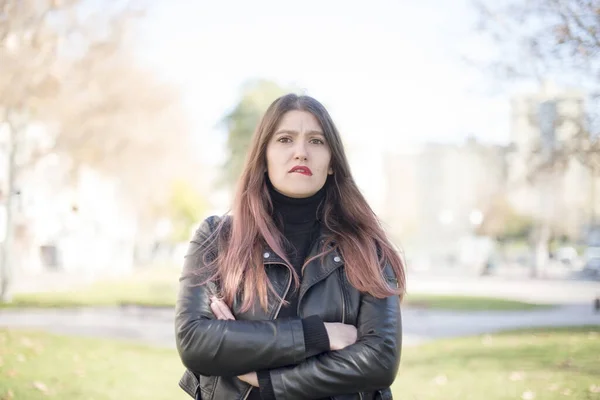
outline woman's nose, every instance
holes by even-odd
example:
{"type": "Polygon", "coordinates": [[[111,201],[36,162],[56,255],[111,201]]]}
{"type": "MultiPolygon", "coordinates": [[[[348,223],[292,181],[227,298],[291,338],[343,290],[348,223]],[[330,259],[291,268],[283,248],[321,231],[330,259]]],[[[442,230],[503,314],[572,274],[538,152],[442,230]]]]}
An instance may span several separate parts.
{"type": "Polygon", "coordinates": [[[295,159],[304,160],[308,159],[307,158],[307,153],[306,144],[302,142],[298,142],[295,147],[295,159]]]}

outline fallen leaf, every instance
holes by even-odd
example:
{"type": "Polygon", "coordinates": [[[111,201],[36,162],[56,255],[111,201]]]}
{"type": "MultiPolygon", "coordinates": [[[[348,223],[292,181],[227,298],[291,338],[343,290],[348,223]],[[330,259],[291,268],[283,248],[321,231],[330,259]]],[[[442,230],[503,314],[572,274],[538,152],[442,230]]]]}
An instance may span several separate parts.
{"type": "Polygon", "coordinates": [[[535,393],[531,391],[527,391],[523,393],[521,397],[524,400],[533,400],[535,397],[535,393]]]}
{"type": "Polygon", "coordinates": [[[0,400],[9,400],[14,398],[14,392],[12,390],[8,389],[6,393],[1,396],[0,395],[0,400]]]}
{"type": "Polygon", "coordinates": [[[447,376],[442,374],[435,377],[434,380],[433,380],[436,385],[445,385],[448,381],[447,376]]]}
{"type": "Polygon", "coordinates": [[[9,370],[8,372],[7,370],[7,375],[12,378],[13,377],[17,376],[18,375],[17,371],[13,370],[9,370]]]}
{"type": "Polygon", "coordinates": [[[48,388],[43,382],[35,381],[37,382],[33,382],[33,386],[40,391],[44,393],[48,393],[48,388]]]}
{"type": "Polygon", "coordinates": [[[598,385],[592,384],[589,389],[590,392],[593,393],[600,393],[600,385],[598,385]]]}
{"type": "Polygon", "coordinates": [[[570,396],[571,394],[571,390],[567,388],[568,389],[566,389],[561,393],[565,396],[570,396]]]}
{"type": "Polygon", "coordinates": [[[519,381],[523,380],[525,375],[524,372],[520,371],[513,371],[509,376],[509,380],[514,381],[519,381]]]}
{"type": "Polygon", "coordinates": [[[21,341],[21,345],[25,346],[23,347],[31,348],[35,345],[34,344],[32,340],[26,337],[22,337],[20,343],[21,341]]]}
{"type": "Polygon", "coordinates": [[[481,341],[484,346],[488,346],[491,345],[493,340],[492,335],[487,334],[483,336],[481,341]]]}
{"type": "Polygon", "coordinates": [[[569,358],[569,359],[564,360],[558,365],[562,368],[568,368],[572,367],[573,363],[573,360],[569,358]]]}
{"type": "Polygon", "coordinates": [[[553,383],[549,388],[550,391],[555,391],[559,389],[559,385],[555,383],[553,383]]]}

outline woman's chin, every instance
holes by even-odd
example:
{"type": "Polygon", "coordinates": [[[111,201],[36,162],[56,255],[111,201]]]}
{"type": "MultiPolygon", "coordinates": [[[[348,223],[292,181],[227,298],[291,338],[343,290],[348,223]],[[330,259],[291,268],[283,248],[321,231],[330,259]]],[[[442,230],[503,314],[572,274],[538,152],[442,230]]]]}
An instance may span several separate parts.
{"type": "Polygon", "coordinates": [[[289,190],[285,192],[281,192],[285,195],[292,198],[305,198],[310,197],[316,193],[318,191],[302,188],[304,189],[294,188],[296,189],[289,190]]]}

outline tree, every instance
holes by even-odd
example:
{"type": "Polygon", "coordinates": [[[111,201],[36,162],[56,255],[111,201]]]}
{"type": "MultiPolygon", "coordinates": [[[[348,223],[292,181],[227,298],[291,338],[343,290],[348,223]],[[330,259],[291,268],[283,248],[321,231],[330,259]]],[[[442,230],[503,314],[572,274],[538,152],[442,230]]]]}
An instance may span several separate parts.
{"type": "Polygon", "coordinates": [[[250,144],[252,136],[262,116],[269,106],[275,99],[288,92],[274,82],[263,80],[254,80],[246,83],[242,89],[241,99],[232,111],[224,117],[223,122],[227,130],[227,144],[228,156],[225,164],[223,180],[226,184],[233,185],[237,180],[242,170],[248,148],[250,144]]]}
{"type": "Polygon", "coordinates": [[[200,193],[189,181],[181,180],[176,180],[172,187],[169,206],[169,216],[173,226],[173,230],[172,239],[177,242],[187,242],[192,234],[191,230],[201,219],[206,209],[207,205],[205,199],[200,193]]]}
{"type": "Polygon", "coordinates": [[[0,300],[10,300],[12,225],[15,197],[20,173],[48,155],[57,154],[71,162],[71,176],[76,176],[80,167],[85,165],[118,178],[141,213],[152,210],[155,203],[167,202],[170,194],[164,187],[183,166],[189,148],[176,94],[161,84],[148,72],[135,65],[126,46],[127,27],[142,11],[123,0],[104,1],[100,4],[84,0],[0,0],[0,126],[8,137],[7,178],[5,183],[6,233],[0,265],[0,300]],[[29,129],[34,123],[44,127],[43,139],[30,140],[29,129]]]}
{"type": "MultiPolygon", "coordinates": [[[[574,159],[589,169],[592,186],[600,173],[600,4],[595,0],[509,0],[497,1],[481,0],[476,2],[479,18],[479,32],[493,44],[495,54],[486,66],[493,76],[508,82],[524,79],[535,79],[540,83],[551,81],[563,85],[583,88],[587,92],[583,116],[579,118],[562,118],[557,110],[563,106],[552,99],[541,102],[535,109],[531,124],[540,127],[540,139],[528,149],[528,183],[536,185],[541,191],[543,198],[548,198],[557,178],[574,159]],[[570,134],[559,136],[554,133],[561,129],[566,133],[567,127],[570,134]]],[[[532,266],[532,274],[547,261],[548,243],[552,234],[550,226],[553,216],[548,213],[537,217],[537,225],[533,231],[536,265],[532,266]]],[[[594,194],[596,190],[592,187],[590,204],[594,204],[594,194]]],[[[593,207],[590,223],[595,223],[593,207]]]]}
{"type": "Polygon", "coordinates": [[[499,241],[504,242],[514,240],[519,240],[526,241],[530,234],[534,223],[530,217],[522,215],[515,211],[508,201],[504,196],[496,196],[484,213],[485,217],[477,230],[477,234],[489,236],[493,237],[499,241]]]}
{"type": "MultiPolygon", "coordinates": [[[[538,168],[556,162],[564,162],[565,158],[575,157],[585,165],[596,170],[600,168],[600,54],[600,4],[595,0],[505,0],[501,1],[476,1],[479,18],[478,30],[493,43],[496,50],[495,55],[488,64],[488,70],[501,79],[509,78],[513,80],[534,78],[540,82],[551,80],[564,84],[584,87],[589,94],[585,118],[581,127],[567,140],[560,143],[554,150],[551,157],[538,162],[538,168]]],[[[543,148],[539,147],[535,151],[542,152],[543,148]]]]}
{"type": "MultiPolygon", "coordinates": [[[[169,188],[172,180],[185,174],[190,164],[191,153],[188,134],[176,92],[162,85],[148,72],[137,66],[122,51],[112,56],[96,60],[92,65],[78,70],[79,74],[73,74],[63,87],[62,97],[46,110],[60,117],[53,150],[69,156],[75,170],[82,165],[86,165],[110,175],[119,177],[132,201],[139,206],[151,206],[153,201],[169,202],[169,188]]],[[[145,210],[140,208],[139,212],[150,211],[150,207],[145,210]]]]}

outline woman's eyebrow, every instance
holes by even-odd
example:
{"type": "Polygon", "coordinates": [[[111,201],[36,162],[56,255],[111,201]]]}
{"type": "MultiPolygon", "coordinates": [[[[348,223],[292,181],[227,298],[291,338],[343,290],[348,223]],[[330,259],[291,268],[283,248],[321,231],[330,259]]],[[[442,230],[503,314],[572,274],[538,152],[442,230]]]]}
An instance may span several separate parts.
{"type": "MultiPolygon", "coordinates": [[[[294,130],[287,129],[283,129],[275,132],[276,136],[278,134],[288,134],[295,135],[295,136],[299,135],[299,132],[294,130]]],[[[323,132],[318,130],[313,130],[305,132],[308,135],[319,135],[324,136],[323,132]]]]}

